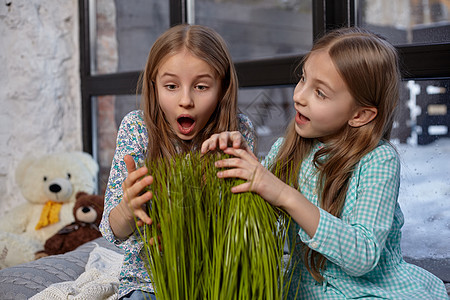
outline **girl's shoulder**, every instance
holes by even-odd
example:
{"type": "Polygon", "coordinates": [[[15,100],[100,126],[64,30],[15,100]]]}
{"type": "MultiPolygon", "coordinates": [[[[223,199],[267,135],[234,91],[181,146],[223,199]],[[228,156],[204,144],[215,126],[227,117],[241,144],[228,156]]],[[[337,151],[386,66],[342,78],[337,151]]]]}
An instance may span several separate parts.
{"type": "Polygon", "coordinates": [[[251,130],[249,131],[254,130],[254,126],[249,117],[242,113],[238,113],[237,116],[237,117],[239,129],[241,132],[242,130],[240,129],[251,130]]]}
{"type": "Polygon", "coordinates": [[[279,137],[271,147],[269,151],[264,160],[264,165],[267,167],[271,165],[271,164],[275,162],[275,159],[278,153],[280,148],[284,141],[284,139],[283,137],[279,137]]]}
{"type": "Polygon", "coordinates": [[[143,123],[144,121],[143,111],[141,110],[134,110],[127,113],[122,120],[122,123],[143,123]]]}
{"type": "Polygon", "coordinates": [[[272,145],[268,155],[272,154],[276,155],[278,152],[285,139],[284,137],[279,137],[272,145]]]}
{"type": "Polygon", "coordinates": [[[386,141],[381,141],[376,148],[364,156],[361,160],[358,167],[362,170],[369,169],[374,169],[385,168],[387,167],[398,172],[400,169],[400,157],[397,151],[394,146],[390,143],[386,141]]]}
{"type": "Polygon", "coordinates": [[[146,128],[144,120],[143,111],[141,110],[135,110],[128,113],[123,117],[120,127],[124,129],[127,128],[138,128],[144,130],[146,128]]]}
{"type": "Polygon", "coordinates": [[[238,129],[244,137],[247,142],[249,145],[252,151],[254,151],[256,137],[256,133],[253,125],[249,117],[244,114],[240,113],[237,114],[238,125],[238,129]]]}
{"type": "Polygon", "coordinates": [[[394,159],[399,159],[399,155],[397,151],[394,146],[390,143],[386,141],[380,141],[377,147],[367,154],[363,159],[383,158],[394,159]]]}

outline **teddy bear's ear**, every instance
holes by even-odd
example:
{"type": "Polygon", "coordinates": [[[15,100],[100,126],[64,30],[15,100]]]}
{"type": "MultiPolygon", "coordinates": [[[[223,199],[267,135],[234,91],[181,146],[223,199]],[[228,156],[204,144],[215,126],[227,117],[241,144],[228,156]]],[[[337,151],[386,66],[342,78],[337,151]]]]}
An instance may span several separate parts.
{"type": "Polygon", "coordinates": [[[99,168],[98,164],[91,155],[85,152],[82,152],[76,151],[71,153],[71,155],[75,156],[78,159],[85,165],[92,175],[96,176],[98,172],[99,168]]]}
{"type": "Polygon", "coordinates": [[[15,171],[15,177],[16,183],[20,186],[21,186],[26,173],[29,168],[36,160],[36,158],[30,155],[26,155],[19,163],[15,171]]]}
{"type": "Polygon", "coordinates": [[[75,198],[77,199],[84,196],[89,195],[87,193],[83,191],[79,191],[78,193],[77,191],[75,198]]]}

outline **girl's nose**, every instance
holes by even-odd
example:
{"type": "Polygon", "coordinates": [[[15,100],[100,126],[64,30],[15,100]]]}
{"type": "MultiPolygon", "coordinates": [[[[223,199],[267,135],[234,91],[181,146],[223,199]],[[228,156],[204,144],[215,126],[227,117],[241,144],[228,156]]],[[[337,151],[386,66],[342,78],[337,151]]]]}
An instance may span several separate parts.
{"type": "Polygon", "coordinates": [[[299,82],[296,86],[294,90],[293,99],[294,103],[300,105],[305,106],[306,104],[306,99],[302,82],[299,82]]]}
{"type": "Polygon", "coordinates": [[[184,107],[192,107],[194,103],[192,96],[189,90],[185,89],[181,93],[179,101],[179,106],[184,107]]]}

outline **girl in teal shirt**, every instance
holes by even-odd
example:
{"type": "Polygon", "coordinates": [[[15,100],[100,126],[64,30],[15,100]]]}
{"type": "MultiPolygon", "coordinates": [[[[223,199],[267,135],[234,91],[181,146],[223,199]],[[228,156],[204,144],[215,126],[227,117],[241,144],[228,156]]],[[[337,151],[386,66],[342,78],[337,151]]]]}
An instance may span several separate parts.
{"type": "Polygon", "coordinates": [[[443,282],[425,270],[403,261],[400,245],[401,229],[404,221],[402,212],[397,201],[400,181],[400,163],[398,154],[389,142],[395,108],[398,100],[400,79],[397,52],[393,46],[380,37],[358,28],[347,28],[333,31],[317,41],[302,63],[301,77],[295,89],[293,98],[296,114],[283,139],[279,139],[273,146],[265,160],[267,169],[259,163],[238,132],[226,132],[214,135],[202,145],[202,152],[218,148],[236,157],[216,162],[216,166],[223,169],[218,172],[220,178],[238,177],[248,181],[231,189],[236,193],[252,191],[257,193],[270,203],[283,209],[295,220],[300,241],[296,246],[294,256],[303,262],[297,265],[290,293],[291,298],[308,299],[448,299],[443,282]]]}

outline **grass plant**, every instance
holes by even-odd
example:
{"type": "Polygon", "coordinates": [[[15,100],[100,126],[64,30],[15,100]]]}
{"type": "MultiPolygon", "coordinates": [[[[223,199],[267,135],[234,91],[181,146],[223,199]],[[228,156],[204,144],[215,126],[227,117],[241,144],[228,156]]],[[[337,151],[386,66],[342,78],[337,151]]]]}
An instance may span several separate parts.
{"type": "Polygon", "coordinates": [[[156,299],[285,299],[290,284],[291,268],[287,266],[292,262],[284,256],[284,251],[290,219],[284,212],[270,205],[255,193],[247,193],[233,194],[229,189],[243,181],[239,179],[220,179],[216,176],[217,170],[214,165],[215,160],[224,158],[224,155],[210,154],[202,156],[198,153],[181,154],[170,159],[146,162],[149,172],[155,179],[151,187],[153,197],[147,211],[153,221],[153,225],[139,228],[139,233],[144,241],[144,258],[156,292],[156,299]],[[153,238],[154,244],[149,242],[153,238]]]}

